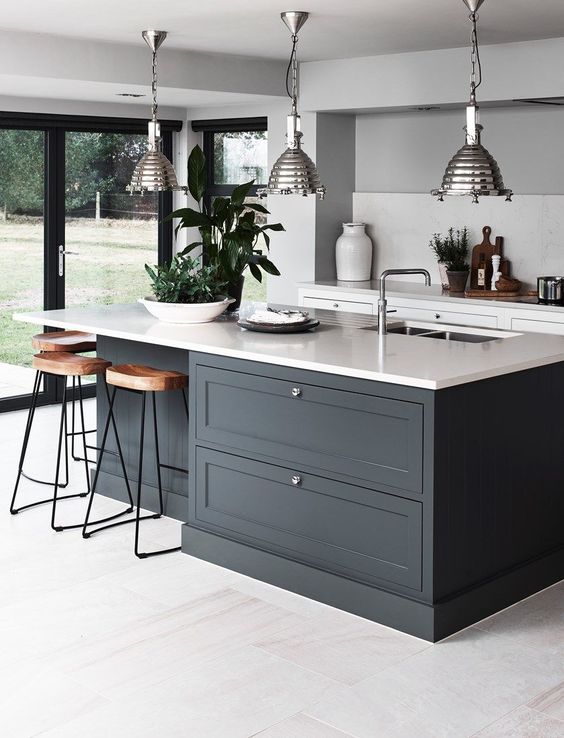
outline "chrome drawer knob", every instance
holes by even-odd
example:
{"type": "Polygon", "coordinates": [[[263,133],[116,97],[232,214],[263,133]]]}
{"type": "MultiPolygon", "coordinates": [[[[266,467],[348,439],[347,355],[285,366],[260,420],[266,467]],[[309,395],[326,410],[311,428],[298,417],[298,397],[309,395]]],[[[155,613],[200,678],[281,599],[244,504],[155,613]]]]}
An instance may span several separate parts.
{"type": "Polygon", "coordinates": [[[439,313],[435,313],[435,317],[436,319],[440,319],[441,315],[439,313]]]}
{"type": "Polygon", "coordinates": [[[301,396],[302,392],[300,388],[296,387],[293,387],[291,393],[293,397],[297,397],[301,396]]]}
{"type": "Polygon", "coordinates": [[[338,307],[339,309],[339,303],[333,303],[333,308],[337,309],[338,307]]]}
{"type": "Polygon", "coordinates": [[[292,475],[291,481],[293,485],[297,486],[301,484],[302,480],[300,475],[294,475],[293,477],[292,475]]]}

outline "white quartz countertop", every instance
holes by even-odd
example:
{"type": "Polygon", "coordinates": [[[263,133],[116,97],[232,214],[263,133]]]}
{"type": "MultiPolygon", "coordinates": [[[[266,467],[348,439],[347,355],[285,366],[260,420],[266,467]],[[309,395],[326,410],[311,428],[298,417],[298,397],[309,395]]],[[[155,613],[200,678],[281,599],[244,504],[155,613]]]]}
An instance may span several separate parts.
{"type": "MultiPolygon", "coordinates": [[[[546,311],[564,314],[564,306],[538,304],[537,298],[533,296],[503,297],[501,292],[497,298],[469,298],[460,293],[451,293],[442,289],[440,284],[425,286],[424,282],[388,280],[386,282],[386,297],[412,298],[420,300],[438,301],[460,305],[479,305],[499,306],[537,311],[546,311]]],[[[343,294],[345,300],[347,293],[377,297],[379,292],[379,280],[356,282],[332,280],[299,283],[298,287],[321,291],[326,290],[337,291],[343,294]]]]}
{"type": "MultiPolygon", "coordinates": [[[[308,333],[279,335],[250,332],[238,327],[233,317],[198,325],[180,325],[161,322],[152,317],[141,304],[107,306],[71,307],[61,310],[15,314],[16,320],[43,326],[88,331],[98,335],[225,356],[377,381],[435,390],[513,372],[564,361],[564,337],[539,334],[505,334],[511,337],[485,343],[471,344],[392,334],[380,338],[375,331],[361,329],[376,322],[373,316],[348,315],[320,310],[308,312],[321,320],[320,327],[308,333]]],[[[493,333],[503,336],[504,332],[465,328],[457,329],[471,333],[493,333]]]]}

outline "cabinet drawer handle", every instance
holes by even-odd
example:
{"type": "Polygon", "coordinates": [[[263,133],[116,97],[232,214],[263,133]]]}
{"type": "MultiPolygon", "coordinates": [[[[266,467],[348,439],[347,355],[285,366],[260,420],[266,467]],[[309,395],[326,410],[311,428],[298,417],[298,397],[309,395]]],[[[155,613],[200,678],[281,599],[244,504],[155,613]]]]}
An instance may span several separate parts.
{"type": "Polygon", "coordinates": [[[339,309],[339,303],[335,302],[334,304],[333,302],[333,308],[337,309],[338,307],[339,309]]]}
{"type": "Polygon", "coordinates": [[[302,479],[300,475],[293,475],[291,479],[292,484],[296,486],[300,485],[302,481],[302,479]]]}
{"type": "Polygon", "coordinates": [[[293,397],[297,397],[301,396],[302,392],[300,388],[298,387],[294,387],[293,389],[292,387],[291,393],[293,397]]]}
{"type": "Polygon", "coordinates": [[[436,319],[440,319],[441,315],[439,313],[435,313],[435,317],[436,319]]]}

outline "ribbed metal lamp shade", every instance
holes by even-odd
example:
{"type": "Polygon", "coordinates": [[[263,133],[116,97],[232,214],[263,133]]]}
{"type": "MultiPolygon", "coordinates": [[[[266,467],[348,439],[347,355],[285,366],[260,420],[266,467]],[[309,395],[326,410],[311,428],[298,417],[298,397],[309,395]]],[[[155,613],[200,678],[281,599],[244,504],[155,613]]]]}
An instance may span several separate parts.
{"type": "Polygon", "coordinates": [[[133,173],[131,183],[128,188],[132,192],[141,193],[155,191],[166,191],[179,189],[176,174],[171,163],[165,155],[160,151],[156,149],[149,149],[137,164],[133,173]]]}
{"type": "Polygon", "coordinates": [[[267,190],[268,194],[299,194],[303,195],[318,194],[323,197],[325,190],[322,186],[315,164],[301,148],[287,148],[274,164],[270,176],[267,190]]]}
{"type": "Polygon", "coordinates": [[[440,190],[435,190],[433,194],[442,195],[499,196],[508,195],[512,192],[505,188],[503,180],[498,164],[491,154],[479,143],[471,144],[466,143],[454,156],[447,165],[440,190]]]}

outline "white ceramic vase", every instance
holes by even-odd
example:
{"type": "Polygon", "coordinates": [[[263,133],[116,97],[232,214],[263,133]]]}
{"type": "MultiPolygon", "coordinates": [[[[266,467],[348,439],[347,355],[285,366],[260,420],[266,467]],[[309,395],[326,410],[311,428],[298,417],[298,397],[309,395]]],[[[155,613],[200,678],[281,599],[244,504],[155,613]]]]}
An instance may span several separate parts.
{"type": "Polygon", "coordinates": [[[365,223],[343,223],[343,233],[336,241],[336,263],[337,279],[341,281],[366,281],[371,279],[371,274],[373,247],[370,237],[365,233],[365,223]]]}

